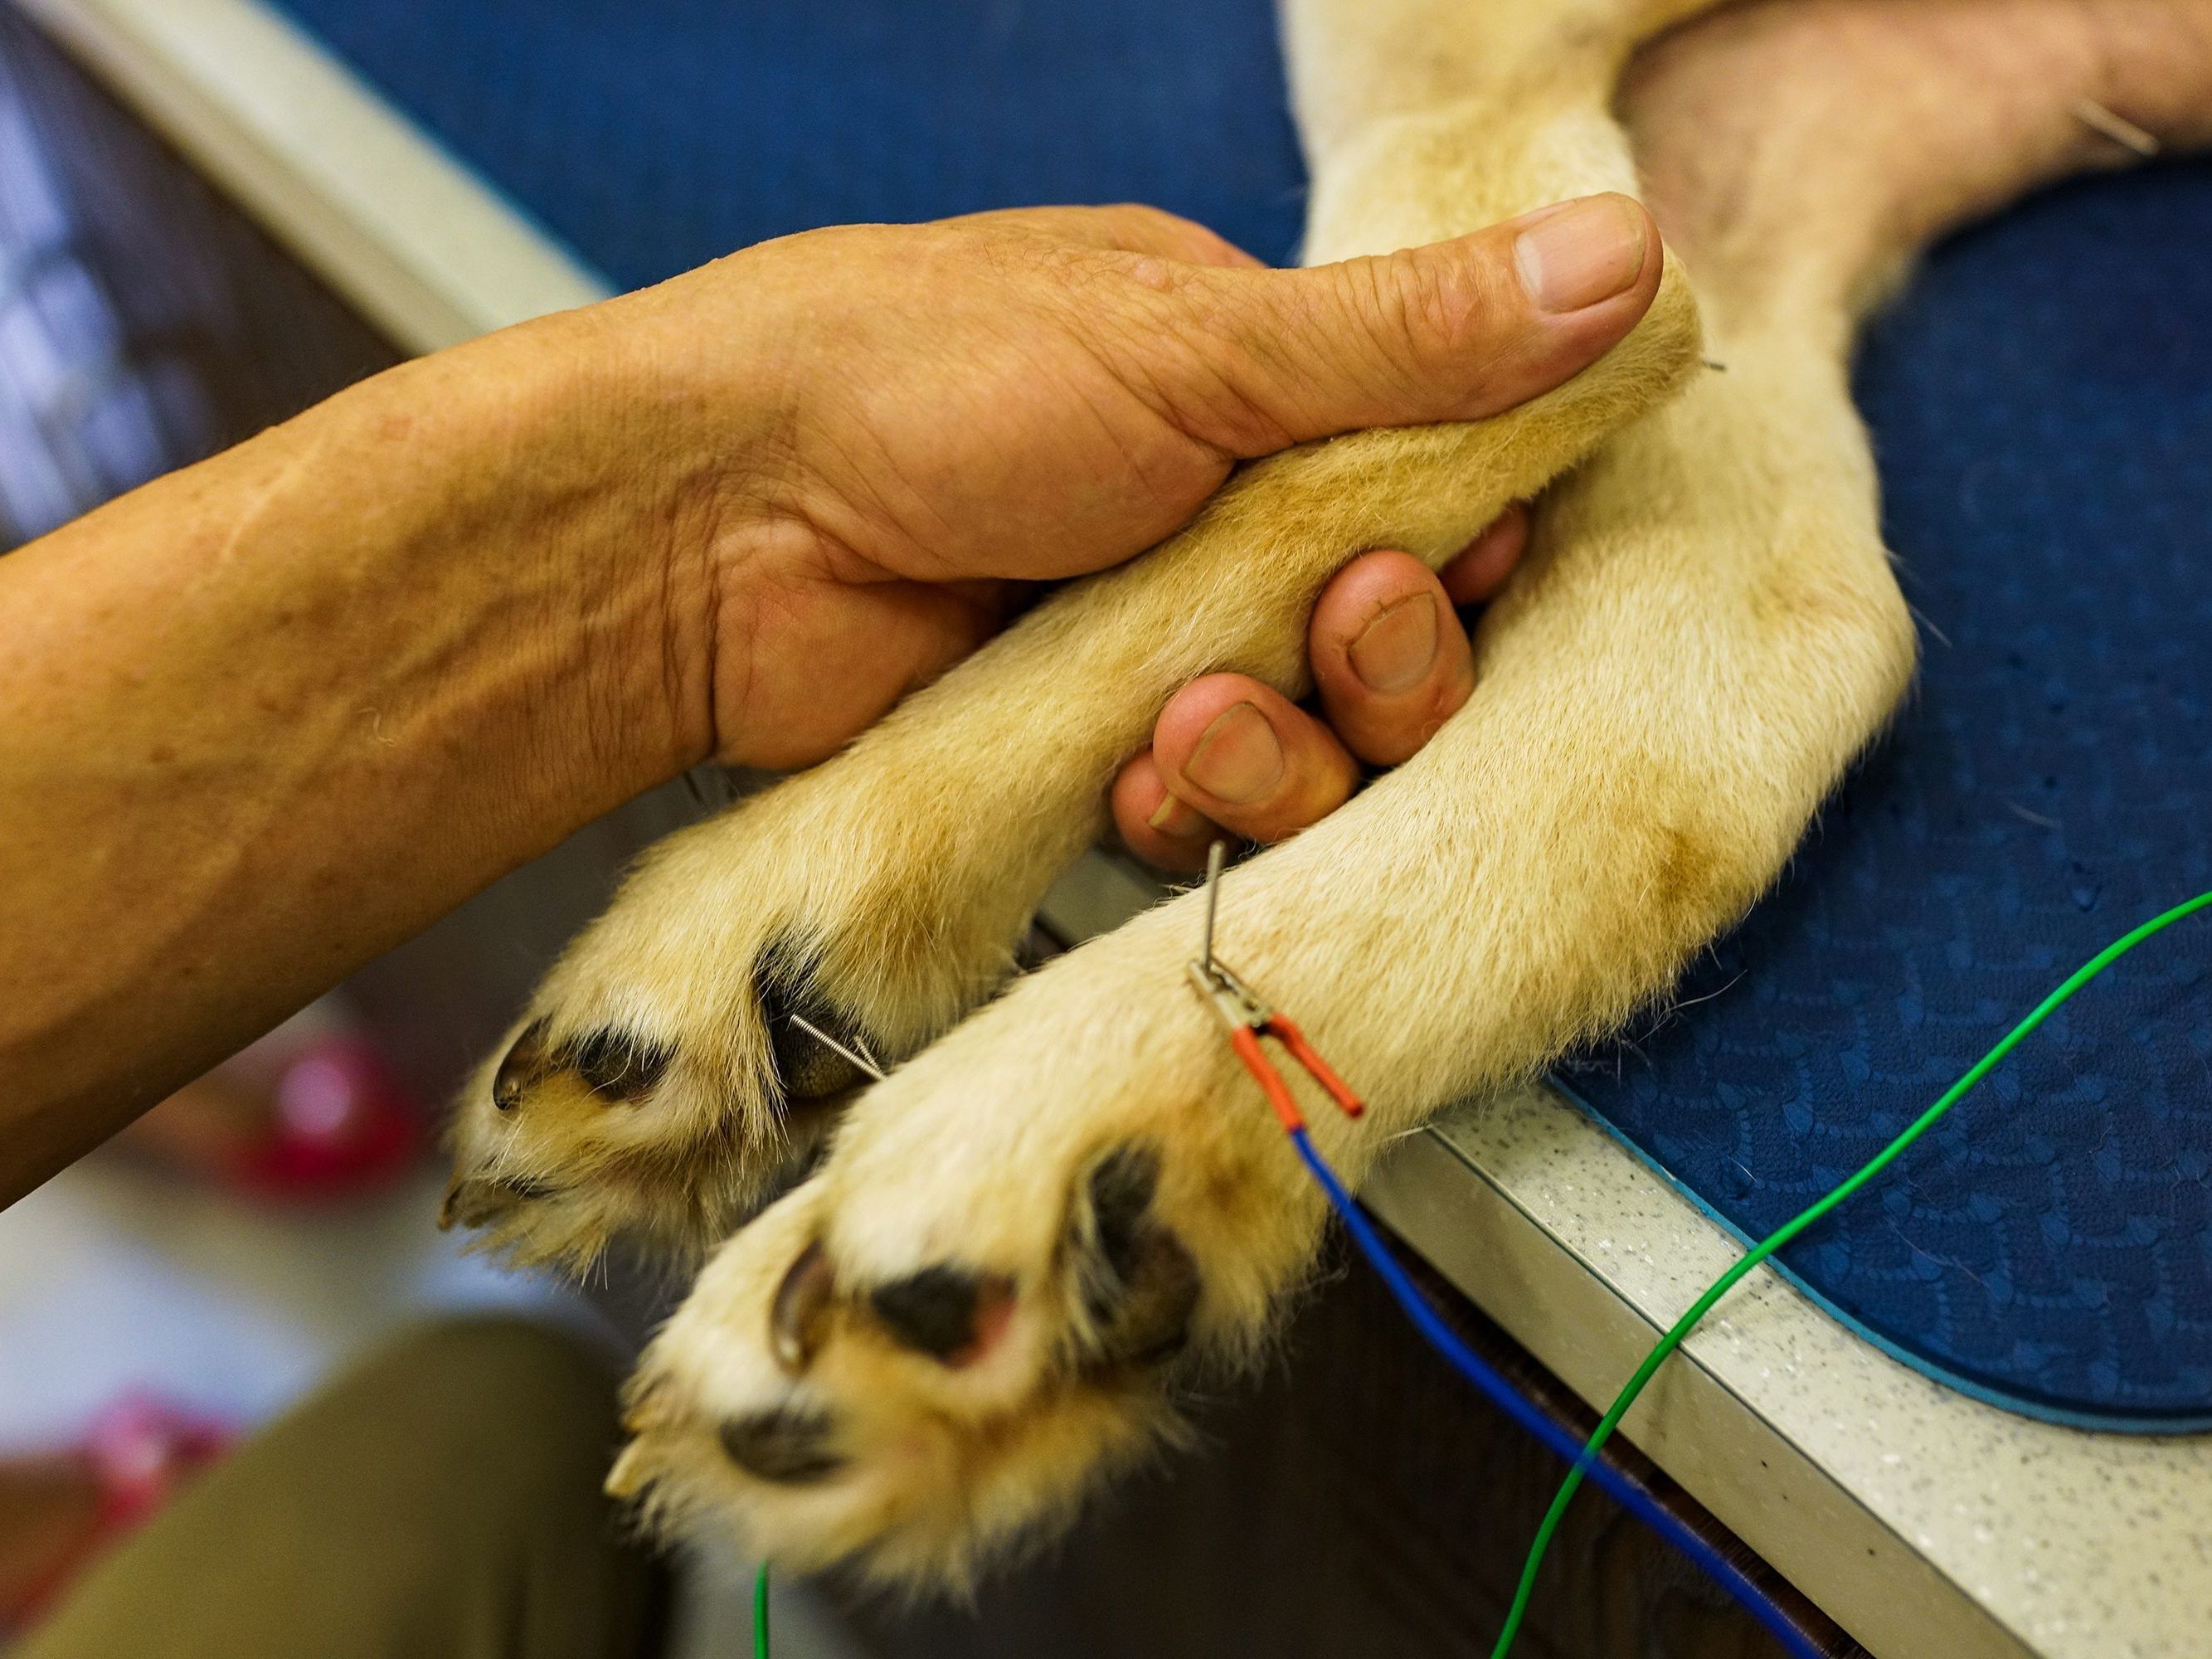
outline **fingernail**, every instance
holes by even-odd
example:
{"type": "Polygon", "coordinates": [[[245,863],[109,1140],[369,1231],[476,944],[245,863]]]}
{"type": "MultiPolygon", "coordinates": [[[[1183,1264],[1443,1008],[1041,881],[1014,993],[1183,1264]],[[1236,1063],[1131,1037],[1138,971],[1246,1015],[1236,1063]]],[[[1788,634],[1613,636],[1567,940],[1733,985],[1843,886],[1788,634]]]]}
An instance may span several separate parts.
{"type": "Polygon", "coordinates": [[[1516,257],[1527,294],[1540,310],[1554,314],[1570,313],[1607,300],[1632,285],[1643,269],[1647,252],[1644,217],[1625,197],[1602,194],[1545,211],[1516,237],[1516,257]]]}
{"type": "Polygon", "coordinates": [[[1216,717],[1203,734],[1183,773],[1198,786],[1221,800],[1239,804],[1254,803],[1269,795],[1283,779],[1285,763],[1281,746],[1270,724],[1253,704],[1242,701],[1216,717]]]}
{"type": "Polygon", "coordinates": [[[1392,605],[1370,621],[1347,648],[1349,661],[1361,682],[1372,691],[1388,695],[1408,690],[1426,676],[1435,659],[1437,631],[1436,607],[1432,596],[1425,592],[1392,605]]]}
{"type": "Polygon", "coordinates": [[[1170,793],[1164,796],[1160,805],[1146,822],[1152,830],[1171,839],[1192,839],[1208,825],[1202,814],[1170,793]]]}

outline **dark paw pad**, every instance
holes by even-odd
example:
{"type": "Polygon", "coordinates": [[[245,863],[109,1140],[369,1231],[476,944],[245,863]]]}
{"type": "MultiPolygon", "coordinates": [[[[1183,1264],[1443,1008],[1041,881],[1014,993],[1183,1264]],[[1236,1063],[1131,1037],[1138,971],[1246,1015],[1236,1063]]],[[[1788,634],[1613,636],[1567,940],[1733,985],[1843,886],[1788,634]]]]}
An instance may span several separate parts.
{"type": "Polygon", "coordinates": [[[814,1100],[848,1091],[870,1080],[860,1067],[794,1021],[794,1015],[849,1047],[857,1047],[850,1022],[813,988],[811,970],[788,945],[775,945],[763,951],[755,968],[753,988],[770,1043],[778,1085],[786,1101],[814,1100]]]}
{"type": "Polygon", "coordinates": [[[838,1472],[845,1460],[831,1448],[831,1421],[822,1413],[786,1408],[724,1421],[717,1433],[720,1446],[733,1464],[762,1480],[785,1484],[804,1484],[822,1480],[838,1472]]]}
{"type": "Polygon", "coordinates": [[[575,1073],[593,1094],[610,1102],[634,1104],[646,1097],[658,1085],[672,1056],[665,1046],[611,1030],[602,1030],[562,1044],[557,1059],[575,1073]]]}
{"type": "Polygon", "coordinates": [[[902,1346],[927,1354],[949,1366],[959,1367],[978,1358],[1004,1327],[1013,1306],[1013,1285],[1003,1278],[942,1263],[874,1290],[869,1296],[869,1305],[888,1333],[902,1346]]]}
{"type": "Polygon", "coordinates": [[[1194,1260],[1173,1233],[1164,1228],[1146,1229],[1126,1279],[1126,1292],[1110,1322],[1102,1325],[1104,1359],[1113,1364],[1147,1366],[1165,1363],[1188,1346],[1191,1324],[1203,1286],[1194,1260]]]}
{"type": "Polygon", "coordinates": [[[1195,1262],[1172,1231],[1150,1214],[1158,1183],[1159,1155],[1148,1146],[1116,1147],[1094,1165],[1074,1226],[1074,1258],[1079,1285],[1097,1338],[1096,1358],[1108,1364],[1160,1363],[1184,1346],[1202,1287],[1195,1262]]]}
{"type": "Polygon", "coordinates": [[[645,1098],[659,1083],[672,1056],[665,1046],[609,1029],[553,1044],[548,1041],[546,1019],[540,1018],[525,1030],[502,1060],[492,1084],[493,1103],[501,1112],[513,1110],[530,1091],[564,1072],[574,1076],[589,1092],[605,1102],[633,1104],[645,1098]]]}
{"type": "Polygon", "coordinates": [[[1106,1271],[1085,1274],[1085,1303],[1093,1317],[1103,1322],[1110,1316],[1138,1261],[1146,1230],[1146,1218],[1158,1182],[1158,1153],[1143,1146],[1123,1146],[1108,1154],[1094,1169],[1087,1184],[1091,1226],[1090,1243],[1097,1266],[1106,1271]]]}

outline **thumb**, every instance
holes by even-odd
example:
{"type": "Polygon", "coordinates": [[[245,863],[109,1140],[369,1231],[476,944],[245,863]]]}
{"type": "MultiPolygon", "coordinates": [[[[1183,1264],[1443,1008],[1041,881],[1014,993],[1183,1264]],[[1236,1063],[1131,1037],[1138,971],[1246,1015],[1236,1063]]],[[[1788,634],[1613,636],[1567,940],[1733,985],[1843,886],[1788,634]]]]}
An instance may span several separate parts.
{"type": "Polygon", "coordinates": [[[1616,193],[1554,205],[1463,238],[1398,252],[1297,270],[1195,270],[1175,291],[1194,314],[1157,339],[1183,361],[1155,367],[1155,387],[1168,393],[1175,417],[1191,435],[1245,458],[1352,429],[1486,417],[1554,387],[1626,336],[1648,308],[1659,284],[1663,257],[1657,229],[1640,204],[1616,193]]]}

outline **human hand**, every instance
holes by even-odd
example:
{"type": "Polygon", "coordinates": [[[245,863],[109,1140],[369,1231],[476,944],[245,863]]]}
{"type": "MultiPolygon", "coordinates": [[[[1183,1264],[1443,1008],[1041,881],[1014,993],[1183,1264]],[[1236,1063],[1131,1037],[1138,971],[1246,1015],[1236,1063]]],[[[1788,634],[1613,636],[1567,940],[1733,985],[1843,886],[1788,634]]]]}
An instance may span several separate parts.
{"type": "MultiPolygon", "coordinates": [[[[766,244],[577,318],[632,378],[609,406],[652,412],[653,477],[680,479],[661,506],[683,637],[711,672],[687,678],[686,734],[699,757],[775,767],[817,761],[988,635],[1009,601],[1008,582],[1062,578],[1129,558],[1184,524],[1240,460],[1360,427],[1484,417],[1552,387],[1601,354],[1644,314],[1660,278],[1659,240],[1640,206],[1607,195],[1551,209],[1448,244],[1304,270],[1268,270],[1196,225],[1144,207],[1024,210],[914,227],[839,227],[766,244]]],[[[1380,760],[1407,746],[1395,738],[1376,751],[1362,729],[1352,750],[1380,760]]],[[[1445,608],[1437,607],[1446,648],[1465,654],[1445,608]]],[[[1346,575],[1351,606],[1375,577],[1346,575]]],[[[1397,598],[1411,571],[1381,585],[1397,598]]]]}

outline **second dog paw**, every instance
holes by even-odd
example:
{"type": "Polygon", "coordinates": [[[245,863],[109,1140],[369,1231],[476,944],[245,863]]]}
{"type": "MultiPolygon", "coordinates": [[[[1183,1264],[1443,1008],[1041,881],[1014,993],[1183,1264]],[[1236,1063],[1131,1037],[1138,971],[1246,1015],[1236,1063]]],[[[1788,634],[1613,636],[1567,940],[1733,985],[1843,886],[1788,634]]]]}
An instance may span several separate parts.
{"type": "Polygon", "coordinates": [[[872,1577],[905,1583],[965,1585],[981,1565],[1053,1529],[1102,1474],[1172,1434],[1177,1382],[1249,1356],[1283,1290],[1302,1273],[1319,1231],[1321,1206],[1212,1018],[1173,972],[1132,974],[1125,940],[1117,951],[1089,947],[1028,981],[861,1099],[819,1173],[722,1247],[649,1352],[632,1387],[631,1443],[611,1484],[681,1530],[731,1531],[748,1547],[801,1569],[849,1558],[872,1577]]]}

